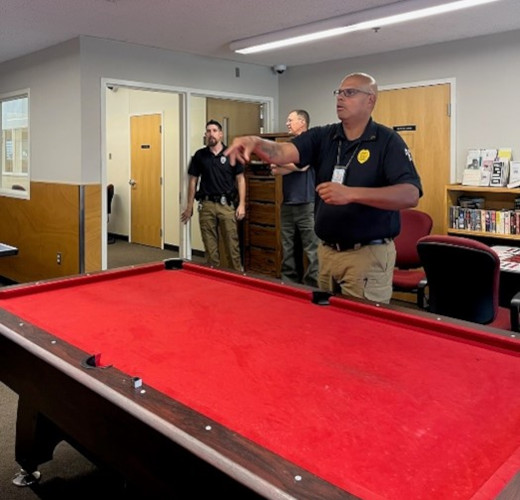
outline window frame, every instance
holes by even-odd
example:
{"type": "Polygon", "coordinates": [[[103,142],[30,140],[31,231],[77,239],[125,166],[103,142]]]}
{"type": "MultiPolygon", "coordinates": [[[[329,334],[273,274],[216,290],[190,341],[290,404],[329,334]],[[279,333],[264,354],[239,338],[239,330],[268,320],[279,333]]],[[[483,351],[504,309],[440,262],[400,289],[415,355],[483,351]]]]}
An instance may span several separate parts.
{"type": "MultiPolygon", "coordinates": [[[[30,91],[28,88],[5,93],[0,93],[0,171],[0,196],[13,197],[13,198],[30,199],[31,166],[30,119],[30,91]],[[27,109],[26,144],[24,148],[24,127],[12,129],[14,135],[21,135],[21,139],[12,141],[13,152],[15,157],[19,157],[20,163],[20,172],[13,169],[12,173],[5,170],[4,159],[4,145],[3,106],[4,102],[27,98],[27,109]],[[5,187],[6,182],[10,177],[17,178],[24,178],[25,182],[21,183],[25,190],[9,187],[5,187]],[[26,161],[27,171],[23,173],[23,165],[26,161]],[[23,157],[23,150],[27,151],[27,158],[23,157]],[[21,148],[21,152],[17,151],[21,148]]],[[[15,186],[11,181],[9,185],[15,186]]]]}

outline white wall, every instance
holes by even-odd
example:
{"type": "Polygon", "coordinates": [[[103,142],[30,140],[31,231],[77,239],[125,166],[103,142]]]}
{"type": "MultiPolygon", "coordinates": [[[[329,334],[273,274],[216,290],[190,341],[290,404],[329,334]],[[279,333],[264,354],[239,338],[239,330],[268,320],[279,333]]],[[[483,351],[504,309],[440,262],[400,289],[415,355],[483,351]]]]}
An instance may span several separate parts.
{"type": "MultiPolygon", "coordinates": [[[[237,63],[170,51],[87,37],[81,37],[80,42],[81,58],[82,120],[82,157],[84,182],[95,182],[100,180],[100,160],[101,138],[99,127],[101,120],[101,109],[100,102],[102,78],[135,82],[139,85],[148,83],[166,90],[199,90],[201,94],[210,94],[214,91],[240,95],[260,96],[278,101],[278,80],[269,67],[237,63]],[[235,77],[235,67],[240,67],[240,78],[235,77]]],[[[278,116],[278,111],[275,107],[273,117],[278,116]]]]}
{"type": "Polygon", "coordinates": [[[80,90],[79,40],[74,40],[37,52],[28,56],[0,64],[0,93],[30,88],[30,139],[31,155],[30,162],[31,180],[40,181],[76,183],[81,180],[81,103],[78,98],[80,90]]]}
{"type": "Polygon", "coordinates": [[[112,211],[108,225],[108,231],[121,235],[128,235],[130,221],[128,208],[130,197],[129,193],[130,159],[130,128],[129,111],[130,89],[120,88],[116,93],[107,89],[106,94],[106,150],[107,184],[114,184],[114,197],[112,203],[112,211]]]}
{"type": "Polygon", "coordinates": [[[443,79],[456,79],[456,164],[459,180],[464,166],[467,148],[489,148],[505,146],[513,147],[513,158],[520,159],[520,100],[518,96],[518,83],[520,79],[520,31],[499,34],[370,56],[292,67],[280,78],[280,92],[279,123],[283,123],[289,111],[294,108],[306,108],[311,116],[311,125],[319,125],[337,121],[332,90],[337,88],[342,78],[350,72],[360,71],[372,74],[381,86],[387,86],[443,79]]]}
{"type": "MultiPolygon", "coordinates": [[[[81,37],[32,54],[0,64],[0,93],[29,88],[31,92],[30,112],[31,122],[31,174],[33,180],[60,181],[74,183],[96,183],[102,181],[101,125],[102,121],[102,100],[104,93],[101,88],[102,78],[161,85],[169,89],[180,88],[200,90],[202,94],[214,91],[268,98],[278,103],[278,79],[268,67],[232,62],[88,37],[81,37]],[[240,78],[235,77],[235,67],[240,67],[240,78]]],[[[279,115],[275,104],[273,120],[279,115]]]]}
{"type": "MultiPolygon", "coordinates": [[[[189,109],[190,120],[189,137],[190,150],[188,152],[190,159],[197,150],[204,146],[204,136],[207,118],[206,106],[207,102],[205,97],[190,96],[189,109]]],[[[198,203],[195,203],[194,212],[190,222],[190,237],[191,245],[194,250],[204,251],[204,246],[200,229],[198,203]]]]}

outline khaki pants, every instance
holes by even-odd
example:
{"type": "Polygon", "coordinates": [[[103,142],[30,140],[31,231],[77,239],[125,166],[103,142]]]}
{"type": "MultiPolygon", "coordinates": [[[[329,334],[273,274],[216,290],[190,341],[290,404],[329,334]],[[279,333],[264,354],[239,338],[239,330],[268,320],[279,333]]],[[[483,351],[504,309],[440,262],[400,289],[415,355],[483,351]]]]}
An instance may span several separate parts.
{"type": "Polygon", "coordinates": [[[242,269],[237,226],[234,207],[227,204],[223,205],[220,203],[209,201],[203,201],[201,205],[199,216],[200,229],[205,249],[207,263],[217,268],[221,266],[221,258],[219,252],[219,229],[223,239],[223,245],[229,258],[231,267],[235,270],[241,271],[242,269]]]}
{"type": "Polygon", "coordinates": [[[319,275],[318,282],[320,289],[334,293],[340,288],[342,294],[365,299],[376,302],[389,303],[392,295],[392,281],[396,255],[395,246],[393,240],[384,244],[374,245],[367,245],[355,250],[338,251],[322,244],[318,248],[319,275]]]}

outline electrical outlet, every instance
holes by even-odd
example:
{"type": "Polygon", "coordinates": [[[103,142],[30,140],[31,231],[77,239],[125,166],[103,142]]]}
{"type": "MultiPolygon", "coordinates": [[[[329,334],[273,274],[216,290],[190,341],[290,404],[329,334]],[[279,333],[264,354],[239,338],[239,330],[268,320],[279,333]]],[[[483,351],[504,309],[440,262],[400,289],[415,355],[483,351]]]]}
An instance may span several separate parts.
{"type": "Polygon", "coordinates": [[[62,256],[61,252],[58,252],[57,255],[56,261],[59,266],[60,264],[61,266],[62,256]]]}

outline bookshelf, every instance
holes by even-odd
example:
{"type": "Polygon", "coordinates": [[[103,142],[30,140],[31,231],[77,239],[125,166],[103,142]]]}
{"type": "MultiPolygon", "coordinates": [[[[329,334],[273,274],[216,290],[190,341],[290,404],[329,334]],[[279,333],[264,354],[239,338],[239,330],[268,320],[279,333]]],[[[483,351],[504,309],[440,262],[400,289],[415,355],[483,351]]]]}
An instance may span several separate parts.
{"type": "Polygon", "coordinates": [[[485,199],[484,209],[488,211],[500,212],[500,216],[505,211],[514,211],[515,203],[515,198],[520,198],[520,188],[492,187],[466,186],[461,184],[451,184],[446,186],[445,196],[446,194],[445,205],[446,209],[445,230],[446,234],[450,234],[482,238],[489,238],[513,241],[520,244],[520,227],[517,226],[516,234],[510,234],[493,231],[486,231],[484,224],[481,225],[482,229],[478,231],[471,229],[465,229],[455,228],[450,217],[450,207],[457,205],[457,201],[460,196],[477,196],[485,199]]]}

